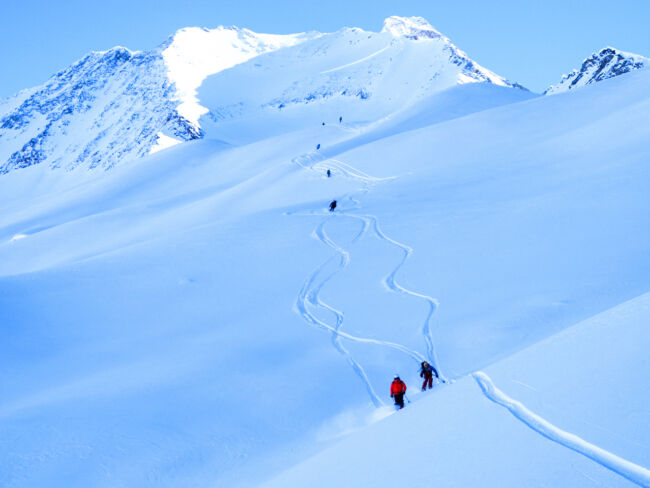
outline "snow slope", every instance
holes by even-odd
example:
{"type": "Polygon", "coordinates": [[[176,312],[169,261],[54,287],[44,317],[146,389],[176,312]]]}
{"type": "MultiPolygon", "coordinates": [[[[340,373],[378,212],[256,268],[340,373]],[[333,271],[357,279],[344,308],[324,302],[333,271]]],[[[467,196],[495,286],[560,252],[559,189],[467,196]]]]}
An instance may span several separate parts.
{"type": "Polygon", "coordinates": [[[650,427],[647,410],[647,391],[640,391],[650,371],[647,351],[650,346],[647,324],[650,319],[650,294],[646,294],[587,320],[488,368],[474,377],[465,377],[451,386],[441,387],[426,395],[410,395],[417,401],[403,411],[353,434],[316,456],[262,485],[266,488],[293,486],[331,487],[342,484],[358,487],[395,486],[423,487],[434,486],[486,486],[505,487],[536,486],[609,487],[650,486],[650,427]],[[517,415],[513,415],[499,403],[491,402],[487,394],[513,408],[517,415]],[[591,454],[591,458],[575,451],[591,454]]]}
{"type": "MultiPolygon", "coordinates": [[[[426,94],[420,103],[369,121],[363,111],[327,114],[330,100],[297,111],[284,130],[259,135],[244,130],[238,145],[226,138],[227,125],[206,126],[206,138],[160,151],[107,172],[55,171],[38,164],[0,177],[0,483],[3,487],[170,486],[254,486],[267,482],[298,486],[328,480],[335,460],[341,467],[339,481],[372,461],[375,486],[392,486],[398,474],[416,483],[469,486],[480,476],[481,486],[616,486],[627,481],[574,451],[547,440],[485,396],[471,373],[482,369],[500,390],[555,426],[636,465],[648,468],[647,425],[646,297],[558,336],[553,334],[648,292],[650,196],[647,69],[568,93],[546,98],[492,83],[456,86],[426,94]],[[391,417],[387,387],[395,371],[416,391],[418,361],[427,356],[452,383],[391,417]],[[429,449],[442,463],[429,473],[421,467],[431,462],[429,449]],[[336,213],[326,211],[332,198],[339,202],[336,213]],[[399,430],[405,435],[397,447],[392,441],[399,430]],[[524,349],[548,337],[550,342],[524,349]],[[534,387],[539,394],[509,379],[534,387]]],[[[205,93],[211,112],[221,93],[205,93]]],[[[248,62],[232,69],[252,69],[248,62]]]]}

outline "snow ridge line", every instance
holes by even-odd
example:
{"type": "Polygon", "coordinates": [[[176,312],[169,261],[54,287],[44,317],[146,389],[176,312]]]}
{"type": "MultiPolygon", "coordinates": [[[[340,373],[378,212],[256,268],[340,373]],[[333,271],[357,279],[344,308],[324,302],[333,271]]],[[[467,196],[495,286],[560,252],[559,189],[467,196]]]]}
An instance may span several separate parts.
{"type": "Polygon", "coordinates": [[[615,473],[644,488],[650,488],[650,470],[619,457],[612,453],[592,444],[573,434],[565,431],[557,427],[531,411],[521,403],[509,397],[495,386],[490,378],[481,371],[471,374],[486,397],[493,402],[507,409],[516,418],[541,435],[592,460],[615,473]]]}

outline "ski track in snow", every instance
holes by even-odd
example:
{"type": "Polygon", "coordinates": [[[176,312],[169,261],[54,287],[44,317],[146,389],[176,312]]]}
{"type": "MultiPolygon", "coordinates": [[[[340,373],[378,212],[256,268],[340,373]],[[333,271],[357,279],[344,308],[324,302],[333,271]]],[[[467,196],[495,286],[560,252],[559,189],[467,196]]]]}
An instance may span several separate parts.
{"type": "Polygon", "coordinates": [[[612,453],[590,443],[572,433],[567,432],[557,427],[531,411],[521,403],[511,398],[497,388],[486,374],[482,372],[477,372],[472,375],[486,397],[493,402],[505,408],[516,418],[541,435],[592,460],[615,473],[642,487],[650,488],[650,470],[619,457],[612,453]]]}
{"type": "Polygon", "coordinates": [[[369,55],[357,60],[337,67],[327,70],[321,72],[320,74],[325,74],[335,72],[357,64],[361,63],[374,57],[380,54],[390,48],[390,45],[388,45],[383,48],[369,55]]]}
{"type": "MultiPolygon", "coordinates": [[[[301,316],[311,324],[327,330],[331,333],[331,340],[333,345],[338,352],[343,355],[364,384],[373,403],[377,408],[384,405],[374,390],[371,383],[361,365],[357,362],[343,345],[341,341],[341,336],[362,342],[364,340],[341,333],[340,329],[344,321],[343,313],[322,301],[319,296],[320,291],[324,285],[349,264],[349,253],[335,244],[325,235],[324,226],[329,219],[323,219],[312,235],[336,250],[338,254],[338,268],[331,272],[318,282],[318,278],[321,273],[333,260],[337,259],[336,255],[330,258],[316,268],[305,282],[296,301],[296,306],[301,316]],[[333,326],[316,317],[309,309],[310,305],[327,310],[335,315],[337,323],[333,326]]],[[[363,227],[352,242],[357,240],[366,232],[363,227]]]]}
{"type": "MultiPolygon", "coordinates": [[[[337,212],[330,214],[317,226],[312,235],[337,253],[317,267],[306,280],[299,293],[295,305],[296,311],[310,324],[330,332],[333,345],[338,352],[343,355],[364,384],[373,404],[377,407],[385,405],[376,393],[367,375],[361,366],[343,345],[341,338],[360,343],[372,344],[395,349],[406,354],[419,363],[426,359],[420,353],[397,343],[355,336],[341,331],[345,316],[342,312],[324,302],[320,297],[320,291],[334,276],[346,268],[350,261],[350,252],[330,239],[325,230],[326,224],[336,218],[350,218],[361,222],[361,228],[349,244],[353,245],[358,241],[370,230],[380,240],[398,248],[404,253],[398,265],[382,280],[383,285],[390,291],[414,297],[426,301],[429,309],[422,328],[422,333],[426,344],[428,360],[439,372],[441,381],[447,381],[440,371],[436,356],[430,321],[439,304],[436,299],[410,290],[397,283],[395,277],[413,252],[412,248],[389,237],[381,230],[376,216],[337,212]],[[310,306],[327,311],[335,316],[335,325],[330,324],[318,317],[311,311],[310,306]],[[326,268],[336,260],[339,262],[337,268],[325,276],[321,276],[326,268]]],[[[359,192],[367,193],[373,183],[394,179],[394,177],[380,178],[369,175],[337,159],[326,159],[318,154],[310,153],[295,157],[292,161],[305,169],[325,174],[328,169],[334,174],[338,173],[346,177],[358,180],[364,183],[364,188],[359,192]]],[[[349,200],[356,208],[360,203],[349,194],[343,196],[343,200],[349,200]]],[[[325,211],[316,211],[302,215],[328,215],[325,211]]]]}
{"type": "Polygon", "coordinates": [[[435,349],[432,330],[430,322],[439,305],[438,300],[429,296],[415,292],[404,287],[395,281],[395,277],[399,270],[403,267],[413,251],[411,247],[390,238],[380,228],[377,219],[373,216],[368,216],[372,223],[372,227],[376,236],[380,239],[385,241],[399,248],[403,251],[403,256],[400,262],[389,275],[384,278],[383,283],[389,290],[411,296],[425,301],[428,306],[428,312],[422,327],[422,334],[426,343],[428,360],[437,370],[440,378],[443,382],[447,381],[440,370],[435,349]]]}

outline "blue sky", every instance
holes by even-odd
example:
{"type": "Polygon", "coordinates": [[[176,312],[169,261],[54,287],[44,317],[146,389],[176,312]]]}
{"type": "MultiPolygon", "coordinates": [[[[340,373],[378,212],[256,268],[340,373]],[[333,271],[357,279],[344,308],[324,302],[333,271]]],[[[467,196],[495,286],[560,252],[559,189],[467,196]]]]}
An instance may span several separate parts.
{"type": "Polygon", "coordinates": [[[345,26],[355,26],[370,30],[380,30],[384,18],[391,15],[418,15],[424,17],[479,63],[538,92],[578,65],[590,53],[608,45],[650,57],[650,36],[647,31],[650,18],[650,0],[545,0],[473,0],[363,1],[323,0],[316,2],[292,0],[259,1],[173,0],[2,0],[0,7],[0,31],[2,35],[0,46],[0,97],[6,97],[21,89],[42,83],[52,74],[92,50],[103,50],[118,44],[138,50],[153,48],[179,28],[189,26],[214,27],[221,24],[243,26],[259,32],[288,33],[308,30],[333,31],[345,26]]]}

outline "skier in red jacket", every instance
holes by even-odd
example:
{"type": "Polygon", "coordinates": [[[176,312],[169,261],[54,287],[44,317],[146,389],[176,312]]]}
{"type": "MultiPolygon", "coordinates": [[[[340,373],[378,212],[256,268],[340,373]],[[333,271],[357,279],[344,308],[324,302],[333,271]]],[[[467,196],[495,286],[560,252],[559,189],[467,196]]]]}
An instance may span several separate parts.
{"type": "Polygon", "coordinates": [[[404,406],[404,396],[406,392],[407,388],[404,382],[400,379],[399,375],[395,375],[395,376],[390,389],[391,397],[394,398],[395,406],[400,408],[401,410],[404,406]]]}

